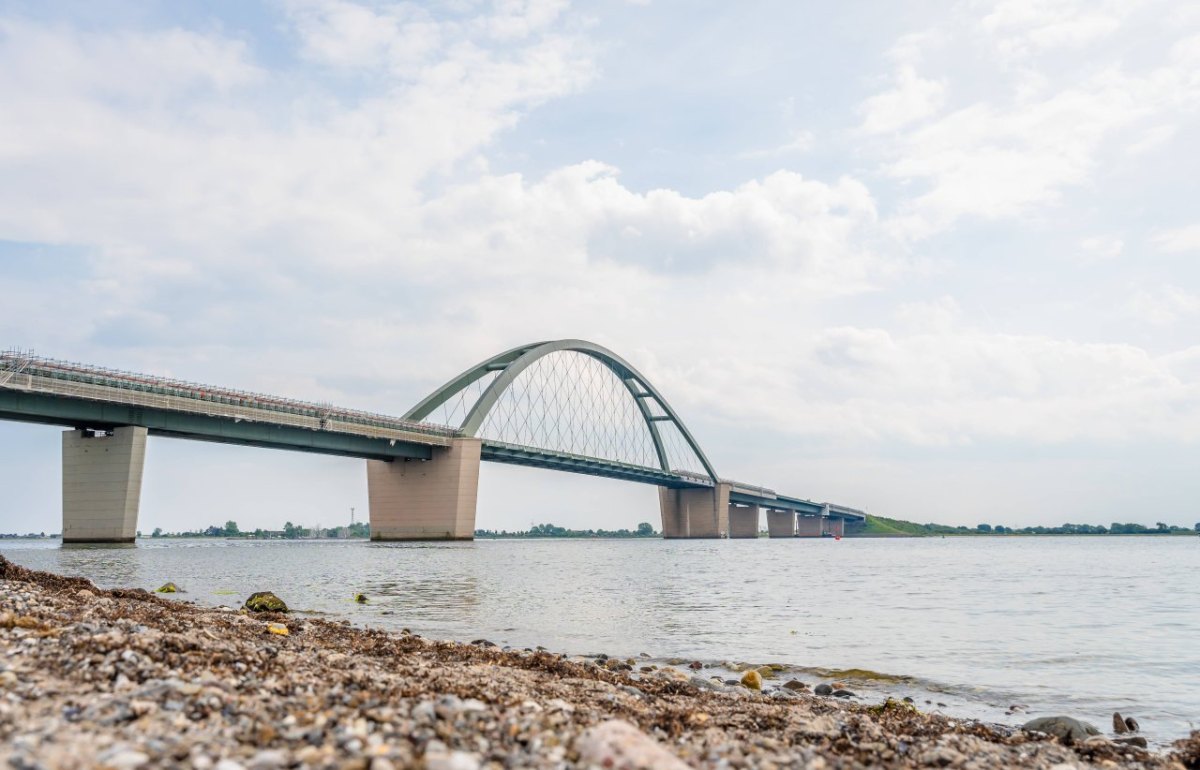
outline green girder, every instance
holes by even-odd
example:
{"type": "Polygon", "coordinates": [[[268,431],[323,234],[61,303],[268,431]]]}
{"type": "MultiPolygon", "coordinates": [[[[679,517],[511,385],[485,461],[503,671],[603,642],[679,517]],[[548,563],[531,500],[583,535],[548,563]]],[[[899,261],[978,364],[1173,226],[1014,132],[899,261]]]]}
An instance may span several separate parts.
{"type": "Polygon", "coordinates": [[[555,352],[576,352],[589,356],[605,365],[621,380],[642,415],[653,442],[661,469],[673,474],[657,424],[663,421],[673,422],[714,483],[719,480],[710,462],[683,422],[659,392],[631,365],[615,353],[599,345],[582,340],[570,339],[530,344],[507,350],[465,371],[436,390],[406,413],[404,419],[424,421],[432,412],[473,383],[488,374],[500,372],[472,406],[459,429],[464,435],[475,436],[492,408],[521,373],[537,360],[555,352]],[[664,414],[655,416],[647,403],[652,397],[664,414]]]}

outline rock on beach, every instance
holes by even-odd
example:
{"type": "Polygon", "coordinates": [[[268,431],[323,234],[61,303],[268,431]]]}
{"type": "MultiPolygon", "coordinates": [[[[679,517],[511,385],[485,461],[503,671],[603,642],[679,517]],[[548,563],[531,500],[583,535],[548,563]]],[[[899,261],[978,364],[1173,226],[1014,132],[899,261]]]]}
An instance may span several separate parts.
{"type": "Polygon", "coordinates": [[[287,606],[281,599],[271,592],[256,592],[247,598],[243,608],[253,612],[279,612],[286,613],[289,611],[287,606]]]}
{"type": "Polygon", "coordinates": [[[1053,716],[1034,719],[1023,724],[1021,729],[1027,732],[1039,732],[1056,737],[1068,744],[1085,742],[1091,736],[1100,735],[1100,730],[1089,723],[1067,716],[1053,716]]]}
{"type": "Polygon", "coordinates": [[[616,770],[689,770],[687,765],[632,725],[622,720],[609,720],[584,732],[575,743],[581,763],[616,770]]]}

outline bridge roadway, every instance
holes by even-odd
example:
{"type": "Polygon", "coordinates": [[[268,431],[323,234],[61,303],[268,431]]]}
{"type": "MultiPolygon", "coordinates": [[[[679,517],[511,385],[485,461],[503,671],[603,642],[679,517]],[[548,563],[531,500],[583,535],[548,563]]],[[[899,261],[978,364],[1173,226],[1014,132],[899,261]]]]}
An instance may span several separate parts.
{"type": "Polygon", "coordinates": [[[456,469],[450,516],[418,526],[380,527],[377,539],[469,539],[473,533],[478,460],[584,474],[652,484],[660,488],[665,535],[669,537],[757,537],[759,508],[766,509],[771,536],[842,534],[845,521],[863,521],[866,515],[854,509],[782,495],[766,488],[684,471],[670,470],[487,439],[475,439],[450,426],[316,403],[47,359],[18,352],[0,353],[0,419],[71,427],[64,435],[64,541],[126,541],[134,535],[146,436],[152,435],[367,459],[372,505],[372,533],[376,534],[377,509],[390,508],[403,519],[424,518],[415,508],[430,508],[427,487],[447,486],[437,472],[414,475],[408,462],[437,469],[462,446],[477,453],[456,469]],[[715,490],[713,525],[691,532],[677,502],[695,491],[707,502],[715,490]],[[88,460],[101,445],[107,461],[120,454],[118,491],[106,494],[94,463],[88,460]],[[400,469],[408,479],[401,493],[412,502],[397,504],[394,471],[400,469]],[[108,512],[96,512],[98,497],[116,497],[108,512]],[[671,526],[671,513],[684,519],[684,526],[671,526]]]}

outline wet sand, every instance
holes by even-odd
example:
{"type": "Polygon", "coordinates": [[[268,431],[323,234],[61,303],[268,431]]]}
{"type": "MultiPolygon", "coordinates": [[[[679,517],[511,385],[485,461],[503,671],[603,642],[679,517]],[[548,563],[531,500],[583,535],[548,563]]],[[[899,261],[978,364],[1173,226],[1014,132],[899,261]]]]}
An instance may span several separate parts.
{"type": "Polygon", "coordinates": [[[767,692],[721,687],[673,668],[641,672],[637,661],[586,662],[543,651],[504,651],[493,646],[436,641],[292,615],[202,608],[135,589],[100,590],[86,580],[27,570],[0,557],[0,758],[14,768],[138,767],[251,768],[299,767],[362,768],[422,767],[461,770],[482,767],[736,767],[857,768],[861,767],[1200,768],[1200,732],[1169,753],[1149,752],[1100,737],[1070,746],[1011,727],[924,714],[902,701],[863,706],[775,686],[767,692]]]}

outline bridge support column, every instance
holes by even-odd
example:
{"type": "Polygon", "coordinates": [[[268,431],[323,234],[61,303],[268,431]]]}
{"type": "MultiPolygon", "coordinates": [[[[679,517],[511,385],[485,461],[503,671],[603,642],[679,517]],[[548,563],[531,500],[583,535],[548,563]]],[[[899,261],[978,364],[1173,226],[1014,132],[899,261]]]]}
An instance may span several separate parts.
{"type": "Polygon", "coordinates": [[[368,492],[371,539],[382,541],[425,540],[472,540],[474,535],[482,441],[475,438],[458,438],[448,447],[434,447],[432,459],[367,460],[368,492]]]}
{"type": "Polygon", "coordinates": [[[759,523],[759,506],[743,506],[731,503],[728,508],[729,538],[757,538],[759,523]]]}
{"type": "Polygon", "coordinates": [[[794,511],[788,510],[779,510],[767,509],[768,536],[773,538],[796,536],[796,515],[794,511]]]}
{"type": "Polygon", "coordinates": [[[825,530],[826,517],[818,516],[800,516],[798,519],[797,536],[802,537],[821,537],[825,530]]]}
{"type": "Polygon", "coordinates": [[[825,520],[825,531],[839,538],[844,536],[844,531],[845,519],[837,517],[831,517],[825,520]]]}
{"type": "Polygon", "coordinates": [[[718,483],[712,488],[696,488],[680,489],[660,488],[660,509],[662,517],[664,539],[689,538],[719,538],[729,536],[729,504],[730,484],[718,483]]]}
{"type": "Polygon", "coordinates": [[[70,430],[63,433],[62,456],[62,543],[131,543],[135,540],[148,430],[143,427],[120,427],[105,436],[86,430],[70,430]]]}

